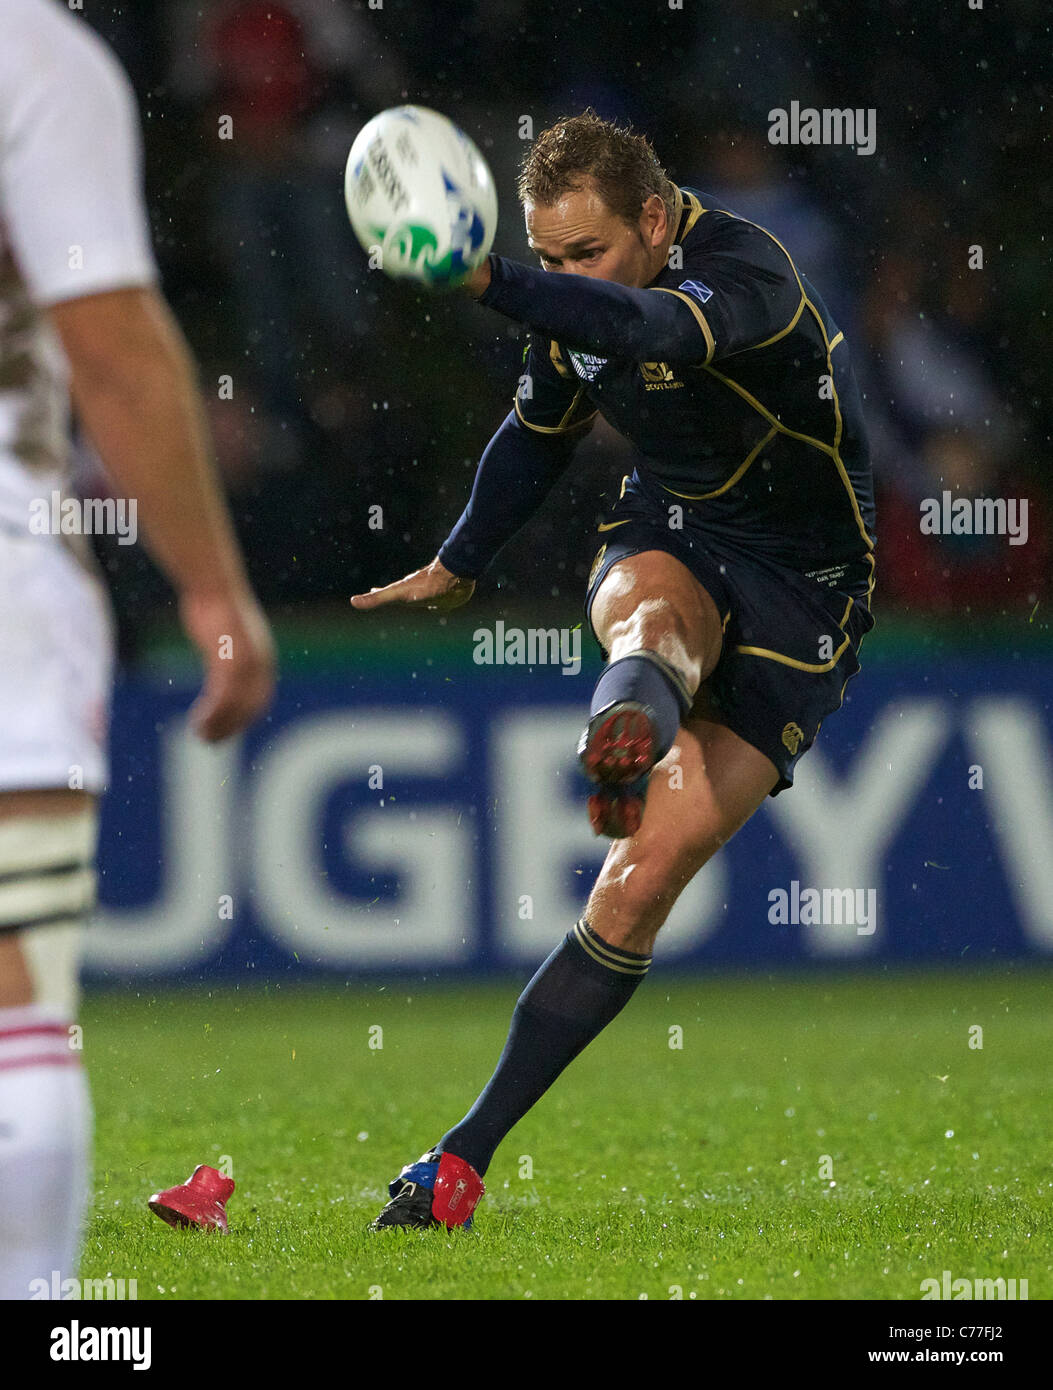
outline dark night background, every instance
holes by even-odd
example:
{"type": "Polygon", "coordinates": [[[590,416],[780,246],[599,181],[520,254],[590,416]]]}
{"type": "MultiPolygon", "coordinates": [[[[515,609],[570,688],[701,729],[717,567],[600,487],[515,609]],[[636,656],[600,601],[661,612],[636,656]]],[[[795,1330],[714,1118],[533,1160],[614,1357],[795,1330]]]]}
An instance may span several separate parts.
{"type": "MultiPolygon", "coordinates": [[[[343,211],[343,162],[358,128],[378,110],[407,101],[434,106],[466,128],[492,164],[501,205],[495,251],[527,259],[514,185],[524,115],[535,129],[587,105],[647,132],[672,178],[708,191],[777,234],[824,297],[851,345],[863,393],[879,490],[877,614],[1028,617],[1047,583],[1049,470],[1048,225],[1053,204],[1048,127],[1051,38],[1048,7],[1036,0],[969,10],[966,1],[831,5],[753,0],[615,4],[395,3],[376,9],[342,0],[86,3],[83,15],[114,45],[137,89],[145,134],[147,196],[165,288],[198,360],[218,458],[257,589],[272,611],[309,604],[343,619],[348,595],[427,563],[461,511],[480,452],[511,404],[521,347],[515,327],[462,298],[420,294],[368,271],[343,211]],[[1011,549],[1001,537],[921,537],[917,503],[942,492],[1030,498],[1030,542],[1011,549]],[[847,147],[777,147],[767,143],[769,109],[800,105],[877,109],[877,152],[866,157],[847,147]],[[384,507],[385,530],[367,528],[368,507],[384,507]],[[234,140],[218,139],[218,116],[233,117],[234,140]],[[968,269],[968,247],[983,246],[984,269],[968,269]],[[220,375],[233,376],[234,400],[218,399],[220,375]]],[[[624,472],[624,446],[604,428],[579,452],[580,467],[480,582],[480,597],[579,602],[595,546],[592,535],[624,472]]],[[[126,653],[172,606],[167,587],[141,555],[113,549],[102,557],[115,579],[126,653]]],[[[83,484],[99,490],[90,453],[83,453],[83,484]]]]}

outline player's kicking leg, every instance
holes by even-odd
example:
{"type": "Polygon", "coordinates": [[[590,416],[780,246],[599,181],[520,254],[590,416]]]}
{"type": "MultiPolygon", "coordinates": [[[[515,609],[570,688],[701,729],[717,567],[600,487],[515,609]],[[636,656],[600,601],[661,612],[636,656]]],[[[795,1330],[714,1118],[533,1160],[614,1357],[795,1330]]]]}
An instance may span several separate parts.
{"type": "Polygon", "coordinates": [[[721,623],[715,602],[689,570],[674,557],[662,551],[646,551],[613,564],[598,589],[591,611],[592,624],[610,659],[593,693],[590,718],[578,750],[586,774],[597,786],[589,801],[590,821],[596,833],[616,837],[632,836],[640,829],[649,773],[673,745],[679,726],[690,710],[699,686],[717,664],[722,646],[721,623]]]}
{"type": "Polygon", "coordinates": [[[466,1117],[389,1186],[391,1199],[373,1226],[464,1225],[484,1190],[482,1178],[499,1143],[564,1070],[623,1008],[648,971],[654,939],[681,891],[700,868],[758,808],[779,778],[773,762],[714,719],[703,694],[680,727],[678,683],[693,695],[720,657],[720,617],[708,594],[679,562],[662,552],[645,552],[612,565],[593,603],[592,624],[613,660],[605,673],[625,669],[636,684],[597,689],[590,726],[617,713],[607,706],[623,701],[641,706],[646,716],[647,757],[653,770],[638,832],[613,844],[582,917],[539,969],[518,1000],[506,1045],[493,1076],[466,1117]],[[660,672],[666,688],[651,678],[650,671],[660,672]],[[679,777],[662,776],[679,765],[679,777]]]}

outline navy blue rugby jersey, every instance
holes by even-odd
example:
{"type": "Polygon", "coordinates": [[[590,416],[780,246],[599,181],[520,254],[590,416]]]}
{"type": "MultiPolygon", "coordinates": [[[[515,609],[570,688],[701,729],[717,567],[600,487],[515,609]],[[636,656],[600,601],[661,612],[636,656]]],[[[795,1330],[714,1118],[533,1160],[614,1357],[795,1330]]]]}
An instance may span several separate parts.
{"type": "Polygon", "coordinates": [[[526,517],[516,511],[521,490],[527,516],[540,503],[598,412],[640,452],[637,472],[652,494],[692,509],[692,523],[743,549],[848,589],[872,581],[874,536],[873,485],[861,405],[847,345],[820,297],[773,234],[719,206],[697,189],[677,188],[677,229],[666,268],[642,291],[589,277],[546,272],[491,256],[492,282],[480,302],[530,327],[522,384],[512,413],[488,449],[491,478],[481,477],[489,459],[485,454],[471,503],[439,555],[456,573],[477,573],[526,517]]]}

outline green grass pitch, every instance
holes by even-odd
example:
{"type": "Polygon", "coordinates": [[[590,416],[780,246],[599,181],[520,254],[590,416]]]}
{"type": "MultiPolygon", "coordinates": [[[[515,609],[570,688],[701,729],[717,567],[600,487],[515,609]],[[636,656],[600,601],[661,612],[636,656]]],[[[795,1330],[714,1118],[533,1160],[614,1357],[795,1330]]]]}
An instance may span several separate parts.
{"type": "Polygon", "coordinates": [[[81,1016],[97,1121],[93,1208],[81,1278],[136,1278],[139,1299],[863,1299],[918,1300],[925,1277],[1027,1278],[1031,1300],[1053,1297],[1053,1171],[1049,1152],[1053,974],[1004,968],[996,972],[648,979],[616,1022],[579,1058],[499,1148],[473,1232],[366,1232],[393,1175],[465,1113],[499,1056],[518,985],[269,988],[89,994],[81,1016]],[[227,1155],[236,1181],[228,1237],[172,1230],[147,1211],[148,1195],[227,1155]],[[969,1047],[972,1026],[982,1027],[982,1048],[969,1047]]]}

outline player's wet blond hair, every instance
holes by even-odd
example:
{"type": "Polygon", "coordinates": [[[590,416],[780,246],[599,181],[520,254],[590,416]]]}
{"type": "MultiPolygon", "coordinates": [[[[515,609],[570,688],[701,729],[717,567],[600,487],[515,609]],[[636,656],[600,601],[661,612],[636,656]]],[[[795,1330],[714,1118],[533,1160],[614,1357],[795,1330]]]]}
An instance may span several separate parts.
{"type": "Polygon", "coordinates": [[[675,189],[646,137],[602,119],[591,107],[578,116],[560,118],[538,136],[525,155],[518,180],[518,192],[521,202],[550,207],[568,192],[580,190],[588,177],[606,205],[627,223],[636,227],[644,203],[655,193],[662,199],[671,218],[675,203],[675,189]]]}

